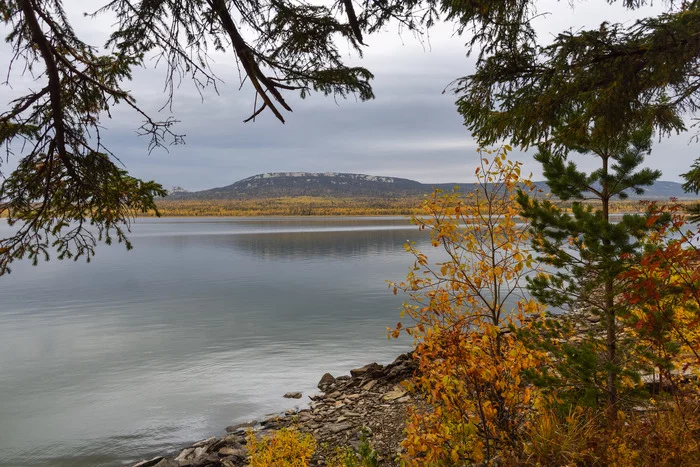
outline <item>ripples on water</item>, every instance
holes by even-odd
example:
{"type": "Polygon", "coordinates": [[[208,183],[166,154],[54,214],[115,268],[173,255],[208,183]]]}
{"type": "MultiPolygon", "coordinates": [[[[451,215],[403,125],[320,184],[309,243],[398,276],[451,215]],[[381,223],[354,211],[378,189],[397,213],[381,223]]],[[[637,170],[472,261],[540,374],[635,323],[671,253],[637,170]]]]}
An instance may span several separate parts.
{"type": "Polygon", "coordinates": [[[412,261],[402,248],[407,238],[426,245],[426,238],[401,218],[323,218],[217,219],[138,219],[131,236],[136,249],[126,253],[122,246],[100,247],[92,264],[51,261],[35,268],[26,263],[17,263],[11,276],[0,278],[0,466],[44,465],[65,466],[116,465],[166,451],[220,432],[225,426],[303,403],[283,399],[281,395],[293,389],[312,394],[323,372],[347,373],[349,369],[375,360],[387,362],[408,347],[408,341],[386,340],[385,327],[395,325],[402,298],[391,295],[384,280],[400,280],[412,261]]]}

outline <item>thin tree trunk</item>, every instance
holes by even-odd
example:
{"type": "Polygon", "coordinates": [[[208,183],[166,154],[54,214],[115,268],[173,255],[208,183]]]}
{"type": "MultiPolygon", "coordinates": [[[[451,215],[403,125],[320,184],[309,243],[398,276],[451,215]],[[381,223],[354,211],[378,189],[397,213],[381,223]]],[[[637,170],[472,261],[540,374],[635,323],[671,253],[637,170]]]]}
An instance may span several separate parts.
{"type": "MultiPolygon", "coordinates": [[[[607,373],[608,413],[609,418],[615,418],[618,395],[616,387],[617,371],[616,340],[616,319],[614,305],[614,297],[613,293],[614,279],[612,276],[605,277],[604,288],[604,297],[606,333],[606,352],[607,362],[609,366],[607,373]]],[[[601,183],[602,187],[602,211],[605,222],[610,223],[609,214],[609,210],[610,196],[607,178],[608,172],[608,157],[603,155],[603,178],[601,183]]],[[[611,241],[604,239],[603,241],[604,245],[609,246],[611,241]]]]}

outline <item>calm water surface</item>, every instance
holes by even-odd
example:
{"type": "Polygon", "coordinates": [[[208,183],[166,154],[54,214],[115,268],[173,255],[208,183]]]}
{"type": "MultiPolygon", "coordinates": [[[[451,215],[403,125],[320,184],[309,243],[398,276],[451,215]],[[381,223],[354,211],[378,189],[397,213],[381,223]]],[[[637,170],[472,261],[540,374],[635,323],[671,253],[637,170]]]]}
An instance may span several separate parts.
{"type": "MultiPolygon", "coordinates": [[[[223,427],[303,404],[281,398],[286,391],[299,390],[311,395],[323,372],[341,374],[371,361],[389,362],[411,343],[386,339],[385,328],[396,323],[402,298],[391,295],[384,280],[401,280],[412,260],[401,247],[408,238],[428,248],[426,238],[403,218],[296,218],[138,219],[131,236],[136,249],[126,252],[122,246],[102,247],[91,264],[53,261],[33,267],[26,263],[16,264],[11,275],[0,278],[0,466],[114,466],[176,449],[194,441],[222,433],[223,427]]],[[[8,235],[8,227],[1,225],[0,235],[8,235]]]]}

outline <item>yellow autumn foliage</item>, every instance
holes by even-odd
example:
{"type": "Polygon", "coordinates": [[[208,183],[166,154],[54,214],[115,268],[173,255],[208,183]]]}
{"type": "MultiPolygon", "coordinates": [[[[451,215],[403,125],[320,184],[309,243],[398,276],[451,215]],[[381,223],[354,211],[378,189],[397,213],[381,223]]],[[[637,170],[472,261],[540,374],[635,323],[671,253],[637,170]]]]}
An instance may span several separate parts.
{"type": "Polygon", "coordinates": [[[304,434],[293,428],[282,428],[269,435],[258,439],[252,430],[247,432],[246,442],[250,458],[249,463],[250,467],[305,467],[309,465],[316,448],[316,442],[312,434],[304,434]]]}
{"type": "Polygon", "coordinates": [[[530,181],[520,177],[520,164],[507,159],[507,149],[502,149],[489,159],[483,157],[476,173],[478,186],[473,192],[467,193],[437,191],[423,202],[423,214],[413,220],[421,228],[429,231],[438,261],[430,262],[426,254],[409,245],[408,250],[416,259],[405,281],[389,285],[405,292],[410,298],[402,312],[413,320],[392,331],[393,336],[403,329],[414,337],[416,344],[415,357],[420,365],[415,389],[424,395],[430,407],[427,411],[412,411],[406,430],[404,462],[408,465],[459,465],[517,458],[520,434],[532,421],[532,406],[537,390],[526,382],[525,371],[546,363],[546,354],[529,349],[517,338],[515,329],[530,326],[530,319],[541,314],[542,308],[523,293],[524,279],[537,268],[529,251],[530,238],[526,223],[519,217],[515,199],[518,189],[535,190],[530,181]]]}

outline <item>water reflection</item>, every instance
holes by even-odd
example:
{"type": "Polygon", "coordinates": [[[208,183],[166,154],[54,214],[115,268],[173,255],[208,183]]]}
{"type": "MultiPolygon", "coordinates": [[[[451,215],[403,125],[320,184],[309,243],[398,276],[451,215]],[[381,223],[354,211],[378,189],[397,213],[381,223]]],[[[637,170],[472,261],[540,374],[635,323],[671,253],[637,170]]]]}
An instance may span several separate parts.
{"type": "Polygon", "coordinates": [[[272,232],[252,234],[206,235],[192,235],[170,236],[159,239],[161,243],[169,245],[178,250],[190,247],[199,247],[223,249],[233,249],[243,254],[252,255],[265,260],[282,260],[286,261],[309,260],[317,258],[341,258],[374,255],[394,254],[407,240],[416,241],[425,239],[425,235],[415,229],[395,230],[358,230],[291,232],[278,233],[272,232]]]}
{"type": "Polygon", "coordinates": [[[387,361],[408,347],[408,342],[387,341],[384,328],[395,323],[402,298],[389,294],[384,281],[401,279],[411,261],[401,246],[407,238],[420,240],[420,234],[401,218],[362,220],[242,220],[238,219],[138,221],[133,230],[134,251],[126,252],[120,247],[100,248],[92,264],[52,261],[35,268],[19,262],[11,275],[0,280],[0,439],[0,465],[111,465],[161,452],[220,432],[226,425],[289,406],[290,402],[280,396],[289,390],[313,391],[320,375],[327,371],[340,373],[372,360],[387,361]]]}

